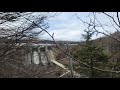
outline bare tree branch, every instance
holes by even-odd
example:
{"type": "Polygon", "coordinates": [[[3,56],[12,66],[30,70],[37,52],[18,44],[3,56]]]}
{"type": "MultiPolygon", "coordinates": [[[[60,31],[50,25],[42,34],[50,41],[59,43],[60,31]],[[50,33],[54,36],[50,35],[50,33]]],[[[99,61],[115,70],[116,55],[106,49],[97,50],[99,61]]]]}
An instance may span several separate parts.
{"type": "Polygon", "coordinates": [[[117,11],[117,18],[119,23],[119,27],[120,25],[119,13],[117,11]]]}
{"type": "Polygon", "coordinates": [[[116,25],[120,28],[120,25],[115,21],[114,17],[104,12],[102,13],[104,14],[111,18],[116,25]]]}

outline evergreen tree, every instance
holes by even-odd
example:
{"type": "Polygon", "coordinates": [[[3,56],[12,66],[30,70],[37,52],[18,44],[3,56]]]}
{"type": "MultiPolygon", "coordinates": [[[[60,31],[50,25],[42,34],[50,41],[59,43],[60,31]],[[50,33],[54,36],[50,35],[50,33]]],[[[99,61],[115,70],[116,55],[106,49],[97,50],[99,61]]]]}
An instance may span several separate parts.
{"type": "Polygon", "coordinates": [[[91,66],[90,69],[90,77],[94,77],[94,72],[93,67],[96,61],[97,62],[103,62],[107,61],[108,57],[109,56],[105,54],[103,49],[95,44],[93,41],[92,39],[91,41],[91,38],[94,33],[95,32],[93,32],[89,30],[87,32],[85,29],[86,34],[83,35],[83,36],[85,40],[85,41],[81,47],[80,45],[80,49],[76,52],[75,57],[79,59],[84,61],[86,63],[91,66]]]}

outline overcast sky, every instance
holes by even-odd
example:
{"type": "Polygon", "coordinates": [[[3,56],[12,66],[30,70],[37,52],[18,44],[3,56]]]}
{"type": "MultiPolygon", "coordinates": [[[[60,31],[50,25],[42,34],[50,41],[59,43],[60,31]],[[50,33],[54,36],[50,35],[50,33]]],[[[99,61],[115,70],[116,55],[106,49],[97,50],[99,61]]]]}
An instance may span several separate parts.
{"type": "MultiPolygon", "coordinates": [[[[48,19],[48,21],[50,28],[48,30],[50,34],[54,33],[54,36],[55,40],[65,40],[74,41],[78,41],[82,40],[82,39],[81,35],[85,32],[83,32],[85,29],[85,27],[81,21],[76,18],[75,13],[75,12],[62,12],[62,13],[54,17],[48,19]]],[[[99,14],[95,15],[97,16],[97,18],[102,24],[111,25],[110,21],[108,17],[102,14],[97,13],[99,14]]],[[[88,18],[89,13],[91,18],[92,18],[93,14],[92,16],[92,12],[91,15],[90,12],[76,12],[78,16],[83,20],[89,22],[89,16],[88,18]]],[[[105,29],[110,31],[113,32],[114,32],[114,29],[111,27],[104,27],[105,29]]],[[[50,36],[46,34],[45,34],[41,36],[43,37],[42,38],[46,39],[50,39],[50,36]]],[[[103,31],[103,29],[99,28],[97,28],[101,31],[103,31]]],[[[95,36],[94,34],[93,39],[96,38],[96,35],[95,36]]],[[[99,37],[103,35],[98,35],[97,37],[99,37]]],[[[113,12],[112,14],[114,14],[113,12]]]]}
{"type": "MultiPolygon", "coordinates": [[[[45,15],[49,16],[49,17],[46,21],[50,27],[46,30],[52,35],[54,32],[54,36],[55,40],[62,40],[67,41],[65,40],[72,41],[79,41],[83,40],[82,35],[84,33],[86,33],[84,31],[86,28],[83,23],[83,22],[80,21],[75,15],[75,13],[76,13],[78,17],[84,21],[89,22],[90,22],[90,17],[93,21],[93,14],[92,12],[60,12],[62,13],[58,12],[57,13],[54,17],[50,17],[52,15],[56,13],[57,12],[49,12],[51,13],[45,12],[35,12],[31,15],[30,13],[29,19],[35,21],[33,20],[39,16],[45,15]]],[[[114,32],[115,30],[112,26],[111,28],[111,24],[110,20],[113,21],[107,17],[107,16],[102,13],[97,12],[96,15],[97,20],[104,25],[108,25],[109,26],[105,26],[104,29],[105,29],[104,32],[107,33],[109,32],[105,32],[106,31],[105,30],[111,32],[114,32]]],[[[23,17],[22,17],[18,19],[21,19],[17,21],[13,23],[14,22],[11,22],[7,23],[2,26],[2,24],[0,27],[8,28],[12,27],[10,28],[16,28],[20,27],[21,24],[24,28],[25,26],[27,27],[30,22],[29,21],[25,22],[24,20],[27,20],[23,17]]],[[[46,33],[42,34],[44,35],[39,35],[39,38],[42,39],[50,39],[52,40],[50,36],[46,33]]],[[[96,38],[96,35],[95,35],[91,38],[94,39],[103,36],[99,34],[99,36],[98,34],[96,38]]],[[[114,12],[107,12],[108,14],[116,16],[116,13],[114,12]]],[[[101,27],[96,28],[98,29],[98,30],[103,32],[103,30],[101,27]]],[[[36,28],[33,30],[40,31],[39,27],[37,30],[36,28]]],[[[101,25],[97,22],[96,23],[100,25],[99,26],[101,25]]],[[[13,31],[12,32],[13,34],[13,31]]]]}

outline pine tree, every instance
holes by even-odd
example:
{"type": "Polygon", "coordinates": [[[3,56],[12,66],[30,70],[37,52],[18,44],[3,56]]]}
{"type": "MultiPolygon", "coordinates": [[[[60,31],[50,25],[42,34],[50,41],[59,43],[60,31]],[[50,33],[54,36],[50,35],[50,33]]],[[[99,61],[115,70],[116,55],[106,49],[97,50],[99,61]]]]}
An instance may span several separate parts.
{"type": "Polygon", "coordinates": [[[89,65],[90,65],[90,76],[91,78],[94,77],[94,72],[93,67],[95,62],[103,62],[107,61],[108,57],[104,52],[104,50],[100,47],[96,45],[93,41],[92,39],[91,41],[91,38],[94,33],[95,32],[93,32],[89,30],[87,32],[85,29],[86,34],[83,34],[83,36],[85,40],[85,41],[78,51],[76,52],[75,57],[81,60],[82,60],[89,65]]]}

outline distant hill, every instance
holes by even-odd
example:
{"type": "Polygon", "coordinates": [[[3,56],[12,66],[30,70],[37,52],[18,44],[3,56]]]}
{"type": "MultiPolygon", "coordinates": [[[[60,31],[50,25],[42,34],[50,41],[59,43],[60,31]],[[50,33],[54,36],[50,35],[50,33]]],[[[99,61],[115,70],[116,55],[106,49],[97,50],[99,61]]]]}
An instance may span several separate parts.
{"type": "MultiPolygon", "coordinates": [[[[112,38],[108,36],[105,36],[94,40],[95,44],[96,42],[98,46],[102,46],[105,51],[112,54],[112,56],[111,60],[116,60],[120,61],[120,42],[119,42],[116,40],[115,40],[112,38]]],[[[116,32],[110,35],[113,37],[120,39],[120,32],[118,31],[116,32]]]]}
{"type": "MultiPolygon", "coordinates": [[[[27,43],[25,42],[37,43],[35,44],[39,43],[43,43],[46,44],[44,43],[50,44],[54,44],[54,41],[50,40],[23,40],[19,42],[27,43]]],[[[56,43],[64,43],[75,44],[79,44],[79,42],[69,41],[56,41],[56,43]]]]}
{"type": "MultiPolygon", "coordinates": [[[[116,43],[120,43],[119,42],[108,36],[106,36],[93,40],[96,42],[101,42],[101,44],[106,46],[107,44],[107,46],[112,45],[116,43]]],[[[110,36],[120,39],[120,32],[118,31],[114,33],[110,35],[110,36]]]]}

